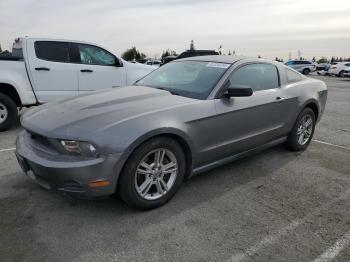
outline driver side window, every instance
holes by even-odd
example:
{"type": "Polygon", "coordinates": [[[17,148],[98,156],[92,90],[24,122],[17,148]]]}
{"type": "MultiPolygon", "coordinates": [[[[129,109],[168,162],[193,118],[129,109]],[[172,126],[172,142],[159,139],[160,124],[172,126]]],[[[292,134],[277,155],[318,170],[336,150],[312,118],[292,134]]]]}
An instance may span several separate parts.
{"type": "Polygon", "coordinates": [[[231,82],[231,86],[240,87],[251,88],[254,92],[264,90],[278,88],[279,86],[279,81],[278,72],[276,66],[270,64],[266,64],[260,63],[262,64],[251,64],[243,66],[234,72],[229,78],[230,82],[231,82]]]}
{"type": "Polygon", "coordinates": [[[96,65],[109,66],[115,65],[115,57],[104,49],[95,46],[84,44],[78,44],[80,59],[82,64],[96,65]]]}

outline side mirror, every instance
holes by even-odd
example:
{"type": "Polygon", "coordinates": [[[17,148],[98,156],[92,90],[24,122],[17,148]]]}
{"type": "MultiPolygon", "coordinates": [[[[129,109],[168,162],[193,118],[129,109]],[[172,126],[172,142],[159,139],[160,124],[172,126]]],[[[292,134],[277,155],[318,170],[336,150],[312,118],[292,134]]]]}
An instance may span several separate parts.
{"type": "Polygon", "coordinates": [[[224,93],[224,97],[243,97],[252,96],[253,92],[254,91],[250,88],[245,86],[236,85],[238,86],[229,86],[224,93]]]}

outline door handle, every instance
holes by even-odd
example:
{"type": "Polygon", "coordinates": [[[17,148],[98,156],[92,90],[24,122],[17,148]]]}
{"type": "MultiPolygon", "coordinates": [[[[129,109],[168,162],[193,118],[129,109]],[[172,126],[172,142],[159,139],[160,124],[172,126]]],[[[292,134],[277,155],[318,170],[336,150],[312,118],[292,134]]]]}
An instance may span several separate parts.
{"type": "Polygon", "coordinates": [[[91,73],[94,71],[90,69],[81,69],[80,72],[86,72],[91,73]]]}
{"type": "Polygon", "coordinates": [[[279,97],[276,97],[275,101],[276,103],[280,103],[284,101],[286,99],[282,97],[277,96],[279,97]]]}
{"type": "Polygon", "coordinates": [[[50,68],[44,67],[36,67],[35,70],[40,71],[50,71],[50,68]]]}

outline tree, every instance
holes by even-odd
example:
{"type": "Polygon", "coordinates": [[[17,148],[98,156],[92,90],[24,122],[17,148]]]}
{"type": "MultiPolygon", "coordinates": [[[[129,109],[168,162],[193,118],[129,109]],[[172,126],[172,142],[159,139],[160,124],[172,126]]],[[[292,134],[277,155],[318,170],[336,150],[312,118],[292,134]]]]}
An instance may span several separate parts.
{"type": "Polygon", "coordinates": [[[316,62],[316,58],[314,56],[312,59],[313,62],[316,62]]]}
{"type": "Polygon", "coordinates": [[[140,52],[140,51],[135,48],[137,47],[133,47],[129,49],[128,49],[122,54],[122,58],[127,61],[131,61],[136,60],[143,58],[147,57],[146,56],[145,54],[140,52]]]}
{"type": "Polygon", "coordinates": [[[0,46],[0,53],[2,53],[1,43],[0,46]]]}
{"type": "Polygon", "coordinates": [[[190,50],[193,51],[195,50],[194,41],[195,40],[191,40],[190,46],[190,50]]]}
{"type": "Polygon", "coordinates": [[[258,55],[258,58],[262,58],[261,55],[258,55]]]}
{"type": "Polygon", "coordinates": [[[283,59],[280,59],[277,57],[276,56],[275,61],[283,63],[283,59]]]}
{"type": "Polygon", "coordinates": [[[318,61],[317,59],[317,63],[320,64],[324,63],[328,63],[328,59],[326,57],[322,56],[318,61]]]}
{"type": "Polygon", "coordinates": [[[230,50],[229,49],[228,55],[232,55],[230,50]]]}
{"type": "Polygon", "coordinates": [[[163,58],[169,56],[177,56],[179,55],[175,52],[177,51],[171,50],[169,48],[164,51],[163,52],[161,58],[163,58]]]}

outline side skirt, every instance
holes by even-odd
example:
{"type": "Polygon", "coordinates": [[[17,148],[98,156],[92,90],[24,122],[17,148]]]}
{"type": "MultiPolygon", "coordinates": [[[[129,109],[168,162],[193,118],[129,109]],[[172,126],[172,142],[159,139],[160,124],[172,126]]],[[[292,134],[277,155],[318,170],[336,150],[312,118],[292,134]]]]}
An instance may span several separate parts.
{"type": "Polygon", "coordinates": [[[286,141],[288,137],[283,137],[267,143],[261,146],[236,154],[211,163],[194,169],[193,170],[191,177],[193,176],[220,166],[233,162],[237,160],[257,153],[267,149],[273,147],[286,141]]]}

